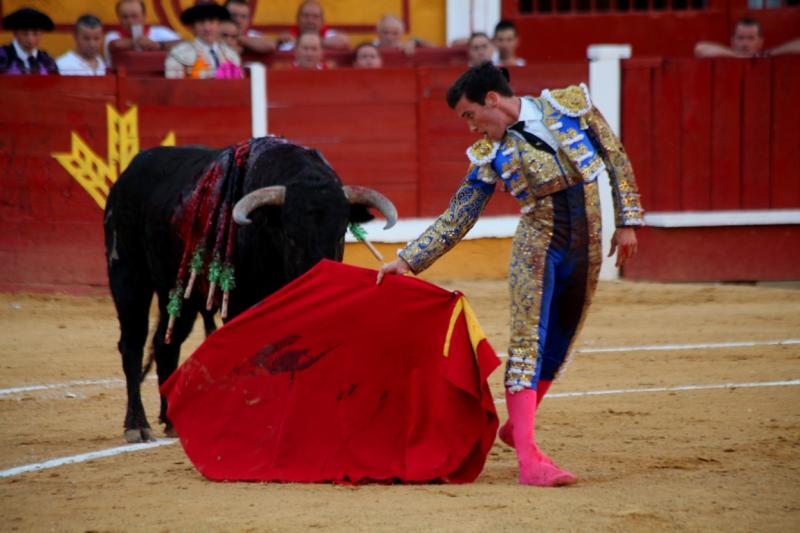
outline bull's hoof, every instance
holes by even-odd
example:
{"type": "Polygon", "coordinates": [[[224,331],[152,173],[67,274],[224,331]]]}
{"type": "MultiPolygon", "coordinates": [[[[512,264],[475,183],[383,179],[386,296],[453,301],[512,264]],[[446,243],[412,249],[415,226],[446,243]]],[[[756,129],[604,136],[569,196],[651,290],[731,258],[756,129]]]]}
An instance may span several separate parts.
{"type": "Polygon", "coordinates": [[[165,437],[170,438],[178,438],[178,434],[175,428],[171,425],[167,425],[164,430],[165,437]]]}
{"type": "Polygon", "coordinates": [[[129,443],[139,443],[157,440],[153,436],[150,428],[135,428],[133,429],[126,429],[124,433],[125,440],[129,443]]]}

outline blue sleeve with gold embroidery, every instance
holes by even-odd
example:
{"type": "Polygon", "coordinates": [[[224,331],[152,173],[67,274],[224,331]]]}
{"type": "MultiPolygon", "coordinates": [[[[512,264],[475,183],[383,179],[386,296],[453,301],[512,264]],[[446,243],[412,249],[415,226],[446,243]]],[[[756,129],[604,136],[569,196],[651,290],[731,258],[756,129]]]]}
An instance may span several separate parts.
{"type": "Polygon", "coordinates": [[[414,273],[418,273],[426,269],[455,245],[471,229],[486,206],[495,188],[494,181],[486,174],[493,173],[490,165],[472,165],[467,175],[451,199],[448,209],[443,213],[416,239],[397,254],[406,261],[414,273]]]}
{"type": "Polygon", "coordinates": [[[638,190],[630,161],[621,143],[599,111],[595,107],[584,116],[591,135],[595,141],[595,145],[605,162],[611,185],[615,212],[616,227],[635,226],[644,226],[643,211],[638,190]]]}
{"type": "Polygon", "coordinates": [[[559,140],[563,150],[586,180],[591,181],[605,168],[610,179],[615,212],[616,227],[644,225],[643,213],[631,163],[621,143],[600,112],[593,105],[586,85],[582,83],[561,89],[547,90],[542,91],[542,101],[553,109],[545,113],[545,121],[551,122],[550,128],[559,140]],[[602,161],[593,156],[589,147],[578,142],[583,140],[583,135],[576,135],[577,131],[567,134],[563,131],[559,131],[563,126],[562,122],[574,121],[575,117],[579,119],[579,127],[587,133],[592,145],[602,161]],[[559,118],[562,114],[566,117],[563,121],[559,118]]]}

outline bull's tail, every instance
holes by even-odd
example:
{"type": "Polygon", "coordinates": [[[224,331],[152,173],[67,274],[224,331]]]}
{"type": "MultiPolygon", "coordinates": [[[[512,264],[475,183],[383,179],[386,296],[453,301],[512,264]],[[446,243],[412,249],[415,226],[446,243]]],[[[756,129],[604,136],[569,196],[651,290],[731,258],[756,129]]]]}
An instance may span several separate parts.
{"type": "MultiPolygon", "coordinates": [[[[156,360],[156,339],[157,331],[153,336],[147,356],[140,374],[140,382],[143,382],[153,367],[154,363],[156,360]]],[[[203,309],[200,311],[203,321],[206,338],[213,333],[217,328],[217,327],[214,317],[215,313],[203,309]]]]}

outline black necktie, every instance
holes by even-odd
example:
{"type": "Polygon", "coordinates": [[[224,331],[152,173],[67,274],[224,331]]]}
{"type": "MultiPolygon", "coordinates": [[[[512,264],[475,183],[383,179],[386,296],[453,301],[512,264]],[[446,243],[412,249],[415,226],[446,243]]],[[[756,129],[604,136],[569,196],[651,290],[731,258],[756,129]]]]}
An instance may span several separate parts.
{"type": "Polygon", "coordinates": [[[216,52],[213,48],[210,48],[210,54],[214,62],[214,66],[215,68],[219,67],[220,63],[219,58],[216,52]]]}
{"type": "Polygon", "coordinates": [[[555,153],[551,146],[535,135],[529,132],[524,129],[524,121],[519,121],[510,128],[516,131],[522,135],[530,145],[537,149],[553,154],[555,153]]]}
{"type": "Polygon", "coordinates": [[[35,56],[31,55],[28,58],[28,67],[29,73],[34,74],[40,74],[40,65],[38,60],[35,56]]]}

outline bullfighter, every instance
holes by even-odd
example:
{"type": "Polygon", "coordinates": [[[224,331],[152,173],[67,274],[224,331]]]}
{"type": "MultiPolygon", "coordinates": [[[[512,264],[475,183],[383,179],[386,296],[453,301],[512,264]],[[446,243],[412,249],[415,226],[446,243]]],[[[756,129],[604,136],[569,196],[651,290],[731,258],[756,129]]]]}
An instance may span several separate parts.
{"type": "Polygon", "coordinates": [[[469,231],[485,207],[499,181],[520,203],[521,215],[513,241],[509,272],[511,303],[511,327],[505,383],[509,420],[500,430],[500,439],[517,450],[520,484],[554,487],[576,483],[576,476],[560,468],[536,446],[535,411],[565,362],[582,323],[596,286],[602,261],[600,205],[597,178],[606,170],[613,190],[616,227],[612,240],[610,257],[618,249],[617,266],[621,265],[637,251],[636,227],[643,225],[643,213],[630,161],[617,137],[591,101],[586,85],[541,91],[541,97],[515,96],[508,82],[508,72],[487,63],[470,68],[456,80],[447,93],[447,104],[468,124],[471,131],[484,136],[466,151],[471,165],[448,207],[422,234],[397,253],[400,257],[380,268],[378,283],[387,274],[421,273],[449,250],[469,231]]]}
{"type": "Polygon", "coordinates": [[[14,39],[10,44],[0,47],[0,74],[25,74],[48,75],[58,74],[58,70],[55,60],[44,51],[39,48],[43,32],[51,32],[54,28],[54,24],[50,17],[40,11],[30,8],[21,8],[6,16],[2,21],[2,28],[13,32],[14,39]]]}

